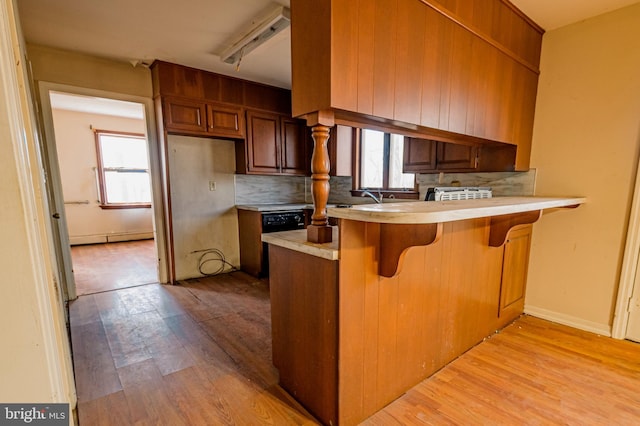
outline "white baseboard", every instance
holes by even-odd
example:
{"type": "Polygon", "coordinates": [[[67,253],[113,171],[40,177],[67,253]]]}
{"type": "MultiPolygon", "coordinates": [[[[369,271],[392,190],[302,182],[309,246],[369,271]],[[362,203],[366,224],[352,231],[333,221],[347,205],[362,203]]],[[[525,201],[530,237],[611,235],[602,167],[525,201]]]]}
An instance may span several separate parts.
{"type": "Polygon", "coordinates": [[[140,233],[127,233],[103,235],[74,236],[69,236],[70,245],[98,244],[101,243],[116,242],[131,241],[136,240],[151,239],[155,238],[153,232],[144,232],[140,233]]]}
{"type": "Polygon", "coordinates": [[[146,232],[142,233],[129,233],[117,234],[107,235],[107,242],[117,242],[128,241],[148,239],[153,239],[153,232],[146,232]]]}
{"type": "Polygon", "coordinates": [[[607,324],[603,324],[591,321],[538,307],[527,305],[525,305],[524,312],[529,315],[554,322],[565,325],[582,330],[592,332],[604,336],[611,337],[611,326],[607,324]]]}
{"type": "Polygon", "coordinates": [[[105,235],[92,235],[88,236],[69,236],[69,242],[71,246],[76,245],[95,244],[102,243],[106,243],[107,239],[105,235]]]}

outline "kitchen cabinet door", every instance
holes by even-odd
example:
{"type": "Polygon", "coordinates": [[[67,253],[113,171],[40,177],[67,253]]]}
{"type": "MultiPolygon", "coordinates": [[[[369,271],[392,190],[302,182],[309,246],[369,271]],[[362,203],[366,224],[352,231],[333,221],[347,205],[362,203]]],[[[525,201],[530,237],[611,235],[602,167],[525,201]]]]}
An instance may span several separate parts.
{"type": "Polygon", "coordinates": [[[432,140],[407,137],[405,137],[404,148],[403,172],[408,173],[415,173],[435,171],[436,169],[436,152],[437,142],[432,140]]]}
{"type": "Polygon", "coordinates": [[[244,138],[244,131],[245,127],[243,118],[242,109],[243,108],[211,103],[206,104],[207,116],[207,131],[213,135],[218,136],[225,137],[244,138]]]}
{"type": "Polygon", "coordinates": [[[164,110],[165,128],[170,131],[184,132],[182,131],[202,133],[206,132],[206,110],[205,103],[192,100],[182,99],[168,97],[164,99],[164,110]]]}
{"type": "MultiPolygon", "coordinates": [[[[336,125],[331,131],[328,147],[330,162],[330,176],[352,176],[353,166],[353,144],[357,137],[359,130],[348,126],[336,125]]],[[[311,139],[310,147],[313,148],[313,142],[311,139]]],[[[310,157],[311,152],[308,157],[310,157]]]]}
{"type": "Polygon", "coordinates": [[[295,175],[306,175],[309,168],[307,151],[308,147],[307,136],[307,127],[305,121],[283,117],[280,119],[281,127],[281,146],[280,150],[281,154],[281,173],[295,175]]]}
{"type": "Polygon", "coordinates": [[[449,143],[439,142],[431,140],[405,137],[404,150],[403,171],[406,173],[427,173],[441,171],[471,171],[477,169],[478,161],[477,162],[478,147],[449,143]]]}
{"type": "Polygon", "coordinates": [[[247,138],[246,142],[247,162],[247,172],[252,173],[279,174],[280,170],[280,149],[281,143],[280,120],[280,115],[266,112],[251,111],[247,111],[247,138]]]}
{"type": "Polygon", "coordinates": [[[517,317],[523,312],[528,266],[532,229],[532,225],[524,225],[510,231],[504,246],[504,253],[503,260],[499,307],[499,317],[500,327],[505,325],[517,317]]]}
{"type": "Polygon", "coordinates": [[[439,142],[437,145],[436,166],[438,170],[450,170],[469,171],[477,168],[477,147],[450,143],[439,142]]]}

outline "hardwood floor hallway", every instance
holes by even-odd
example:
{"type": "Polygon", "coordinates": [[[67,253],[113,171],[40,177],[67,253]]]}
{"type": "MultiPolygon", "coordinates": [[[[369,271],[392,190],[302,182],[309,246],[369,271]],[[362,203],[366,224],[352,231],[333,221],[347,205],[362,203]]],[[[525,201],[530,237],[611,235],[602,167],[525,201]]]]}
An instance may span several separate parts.
{"type": "Polygon", "coordinates": [[[158,263],[154,239],[143,240],[71,246],[71,250],[75,282],[77,295],[82,295],[130,287],[143,284],[158,282],[158,263]]]}
{"type": "MultiPolygon", "coordinates": [[[[240,272],[181,282],[178,286],[147,285],[84,296],[69,304],[80,425],[289,425],[316,424],[314,418],[277,385],[278,375],[271,361],[270,311],[268,284],[240,272]]],[[[599,336],[525,316],[507,328],[478,345],[363,423],[372,425],[640,425],[640,345],[599,336]]]]}

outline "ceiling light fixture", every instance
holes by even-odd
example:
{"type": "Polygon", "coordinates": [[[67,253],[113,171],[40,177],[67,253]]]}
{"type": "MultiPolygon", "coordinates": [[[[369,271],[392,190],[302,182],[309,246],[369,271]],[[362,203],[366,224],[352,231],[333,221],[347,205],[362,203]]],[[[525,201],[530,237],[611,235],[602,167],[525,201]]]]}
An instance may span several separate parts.
{"type": "Polygon", "coordinates": [[[290,25],[290,9],[282,5],[278,5],[267,13],[253,20],[251,28],[244,32],[238,37],[234,37],[233,40],[238,40],[230,47],[224,50],[220,56],[221,61],[231,64],[239,63],[244,56],[265,42],[290,25]]]}

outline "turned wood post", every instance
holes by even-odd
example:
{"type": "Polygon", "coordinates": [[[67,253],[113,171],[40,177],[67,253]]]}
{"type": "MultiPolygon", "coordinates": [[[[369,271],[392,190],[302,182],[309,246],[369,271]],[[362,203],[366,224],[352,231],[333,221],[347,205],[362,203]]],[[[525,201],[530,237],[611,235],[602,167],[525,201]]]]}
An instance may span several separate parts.
{"type": "Polygon", "coordinates": [[[314,206],[314,210],[311,219],[311,223],[307,229],[307,241],[317,243],[324,243],[332,241],[332,229],[328,224],[328,220],[326,208],[329,196],[330,188],[329,178],[330,164],[328,149],[328,143],[330,132],[330,127],[320,124],[318,124],[312,127],[312,136],[314,143],[314,148],[311,163],[311,192],[314,206]]]}

